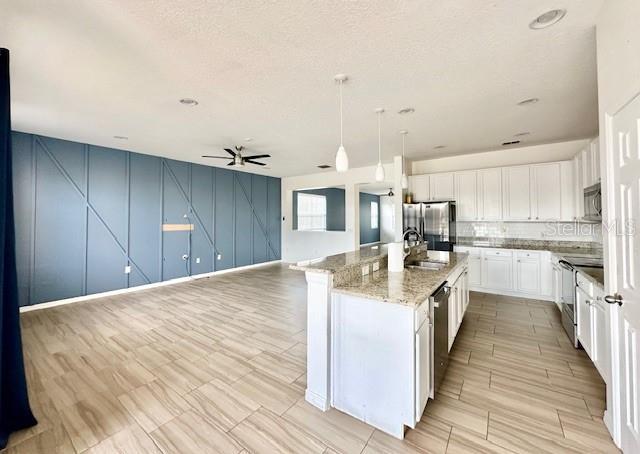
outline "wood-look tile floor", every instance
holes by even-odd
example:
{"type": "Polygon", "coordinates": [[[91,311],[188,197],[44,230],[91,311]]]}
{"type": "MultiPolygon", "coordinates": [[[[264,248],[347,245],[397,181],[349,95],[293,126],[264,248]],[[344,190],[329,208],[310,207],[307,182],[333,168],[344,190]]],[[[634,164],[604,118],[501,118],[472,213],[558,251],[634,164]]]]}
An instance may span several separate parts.
{"type": "Polygon", "coordinates": [[[338,411],[321,412],[305,402],[306,370],[306,286],[303,274],[279,265],[269,265],[259,269],[22,314],[23,336],[31,403],[40,423],[35,427],[12,435],[7,453],[278,453],[327,453],[616,452],[602,422],[605,386],[584,352],[573,349],[561,327],[558,310],[552,303],[475,293],[452,351],[452,359],[439,396],[429,404],[421,422],[401,442],[338,411]]]}

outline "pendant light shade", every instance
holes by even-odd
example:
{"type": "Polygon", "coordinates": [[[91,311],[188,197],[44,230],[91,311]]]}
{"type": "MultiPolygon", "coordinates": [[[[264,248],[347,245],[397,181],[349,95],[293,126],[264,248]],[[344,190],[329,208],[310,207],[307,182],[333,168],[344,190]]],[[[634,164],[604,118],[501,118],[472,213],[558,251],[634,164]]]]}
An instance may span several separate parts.
{"type": "Polygon", "coordinates": [[[405,139],[408,132],[407,130],[403,130],[399,132],[402,134],[402,174],[401,183],[402,189],[407,189],[409,185],[408,182],[408,178],[406,174],[405,167],[405,139]]]}
{"type": "Polygon", "coordinates": [[[377,182],[381,182],[385,180],[385,173],[384,168],[381,161],[381,116],[384,111],[383,107],[375,110],[378,116],[378,158],[379,158],[375,173],[375,179],[377,182]]]}
{"type": "Polygon", "coordinates": [[[339,85],[340,113],[340,145],[336,154],[335,165],[337,172],[346,172],[349,167],[349,162],[347,153],[343,144],[343,108],[342,85],[349,78],[344,74],[339,74],[334,77],[334,79],[339,85]]]}
{"type": "Polygon", "coordinates": [[[375,173],[375,179],[377,182],[381,182],[385,180],[385,174],[383,166],[381,162],[378,162],[375,173]]]}
{"type": "Polygon", "coordinates": [[[348,156],[345,149],[343,145],[340,145],[336,154],[336,158],[335,165],[337,172],[346,172],[349,167],[349,163],[348,156]]]}

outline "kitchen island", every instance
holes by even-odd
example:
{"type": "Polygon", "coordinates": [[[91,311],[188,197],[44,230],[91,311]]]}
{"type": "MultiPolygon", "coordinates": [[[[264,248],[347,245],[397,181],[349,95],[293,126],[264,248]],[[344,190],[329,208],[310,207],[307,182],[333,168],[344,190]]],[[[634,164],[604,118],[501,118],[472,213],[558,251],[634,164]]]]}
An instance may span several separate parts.
{"type": "Polygon", "coordinates": [[[451,309],[448,313],[448,344],[445,349],[450,348],[468,303],[468,289],[466,283],[467,253],[425,252],[415,247],[408,259],[416,262],[428,260],[437,261],[439,269],[410,268],[398,273],[388,273],[386,247],[382,246],[377,249],[337,255],[311,264],[300,264],[291,268],[305,270],[308,286],[308,314],[307,381],[306,400],[325,411],[332,406],[399,438],[403,438],[405,426],[414,427],[421,415],[428,398],[433,396],[433,330],[429,304],[430,295],[446,282],[450,287],[451,309]],[[359,262],[355,256],[364,258],[359,262]]]}

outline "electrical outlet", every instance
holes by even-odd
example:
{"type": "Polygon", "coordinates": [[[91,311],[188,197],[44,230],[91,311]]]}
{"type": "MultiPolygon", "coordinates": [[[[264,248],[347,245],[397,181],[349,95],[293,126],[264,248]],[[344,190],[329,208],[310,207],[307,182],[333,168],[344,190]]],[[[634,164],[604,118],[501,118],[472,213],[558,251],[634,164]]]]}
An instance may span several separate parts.
{"type": "Polygon", "coordinates": [[[373,272],[378,271],[379,269],[379,261],[378,263],[377,261],[373,263],[372,268],[373,272]]]}
{"type": "Polygon", "coordinates": [[[217,256],[217,260],[222,260],[222,254],[218,253],[217,256]]]}
{"type": "Polygon", "coordinates": [[[366,265],[362,267],[362,275],[365,276],[369,274],[369,265],[366,265]]]}
{"type": "Polygon", "coordinates": [[[127,265],[126,267],[125,265],[124,272],[126,274],[130,274],[131,272],[131,266],[127,265]]]}
{"type": "Polygon", "coordinates": [[[198,256],[196,259],[196,264],[199,264],[200,263],[200,259],[198,256]]]}

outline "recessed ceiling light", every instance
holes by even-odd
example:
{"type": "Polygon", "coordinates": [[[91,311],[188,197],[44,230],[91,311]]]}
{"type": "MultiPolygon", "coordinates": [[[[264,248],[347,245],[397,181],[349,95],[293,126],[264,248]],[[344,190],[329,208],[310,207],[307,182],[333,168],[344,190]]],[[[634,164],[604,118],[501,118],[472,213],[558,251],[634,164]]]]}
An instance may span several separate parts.
{"type": "Polygon", "coordinates": [[[410,114],[416,111],[415,110],[415,109],[411,107],[407,107],[398,111],[398,114],[403,115],[410,114]]]}
{"type": "Polygon", "coordinates": [[[530,132],[520,132],[515,134],[514,133],[514,137],[521,137],[525,136],[530,135],[530,132]]]}
{"type": "Polygon", "coordinates": [[[114,139],[123,140],[128,140],[128,137],[124,136],[116,135],[113,136],[114,139]]]}
{"type": "Polygon", "coordinates": [[[322,165],[318,165],[317,167],[321,169],[327,169],[332,167],[329,165],[324,164],[322,165]]]}
{"type": "Polygon", "coordinates": [[[529,24],[530,28],[535,30],[542,29],[549,27],[559,22],[566,14],[566,9],[554,9],[544,13],[539,16],[529,24]]]}
{"type": "Polygon", "coordinates": [[[194,106],[198,105],[198,101],[194,99],[190,98],[181,98],[179,102],[184,105],[190,106],[194,106]]]}
{"type": "Polygon", "coordinates": [[[446,145],[437,145],[439,146],[435,146],[434,149],[442,149],[446,148],[446,145]]]}
{"type": "Polygon", "coordinates": [[[517,103],[517,105],[521,106],[525,106],[534,104],[538,102],[539,102],[539,98],[528,98],[517,103]]]}
{"type": "Polygon", "coordinates": [[[516,141],[511,141],[503,142],[502,145],[505,146],[506,146],[518,144],[521,142],[518,140],[514,140],[516,141]]]}

